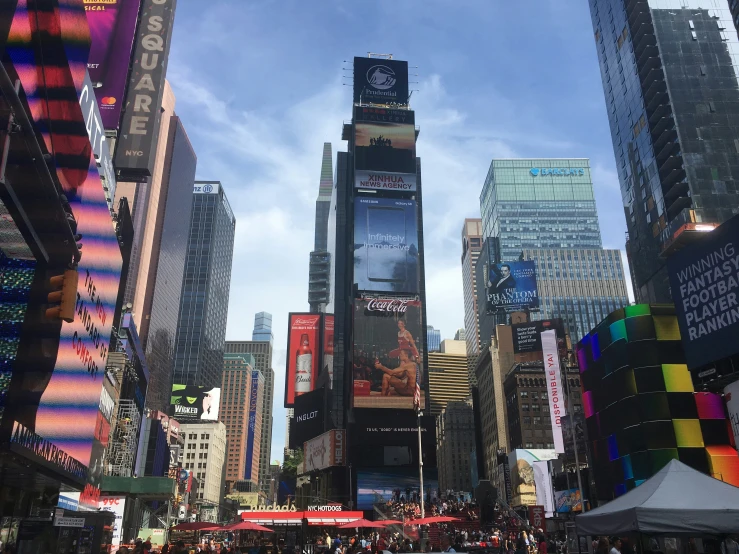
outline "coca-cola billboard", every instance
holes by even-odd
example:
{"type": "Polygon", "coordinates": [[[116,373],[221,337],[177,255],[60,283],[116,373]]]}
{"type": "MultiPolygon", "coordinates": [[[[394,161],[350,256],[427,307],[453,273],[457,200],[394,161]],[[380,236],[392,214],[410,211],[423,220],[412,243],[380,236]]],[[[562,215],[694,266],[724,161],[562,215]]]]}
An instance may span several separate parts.
{"type": "Polygon", "coordinates": [[[285,407],[293,407],[296,396],[315,390],[320,366],[319,362],[321,351],[320,335],[321,325],[321,314],[299,313],[290,313],[289,318],[287,359],[286,368],[285,401],[285,407]]]}
{"type": "Polygon", "coordinates": [[[417,373],[421,390],[421,406],[425,407],[425,396],[424,392],[426,377],[424,369],[425,349],[425,336],[422,330],[422,301],[388,297],[364,297],[356,300],[354,305],[353,386],[353,406],[359,408],[405,408],[412,409],[417,373]]]}

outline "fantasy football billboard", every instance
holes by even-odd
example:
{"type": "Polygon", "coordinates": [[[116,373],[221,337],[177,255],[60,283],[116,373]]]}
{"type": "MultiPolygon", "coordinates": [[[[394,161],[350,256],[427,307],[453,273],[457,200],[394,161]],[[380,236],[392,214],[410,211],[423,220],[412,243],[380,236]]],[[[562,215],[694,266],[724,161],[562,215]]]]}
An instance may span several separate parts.
{"type": "Polygon", "coordinates": [[[355,170],[374,171],[409,174],[416,174],[415,124],[359,122],[355,122],[355,170]]]}
{"type": "Polygon", "coordinates": [[[421,301],[393,298],[359,298],[354,302],[353,389],[353,405],[357,408],[405,408],[412,409],[416,384],[420,387],[420,406],[425,407],[424,342],[424,333],[422,329],[422,305],[421,301]]]}
{"type": "Polygon", "coordinates": [[[539,308],[539,300],[537,286],[535,261],[530,260],[490,264],[486,282],[487,308],[488,313],[501,312],[509,312],[521,310],[539,308]]]}
{"type": "Polygon", "coordinates": [[[354,57],[353,103],[395,104],[407,106],[409,95],[408,62],[389,59],[354,57]]]}
{"type": "Polygon", "coordinates": [[[736,295],[739,290],[739,214],[669,257],[667,263],[672,295],[675,306],[685,358],[690,369],[695,369],[714,361],[736,354],[739,350],[739,343],[736,339],[739,328],[739,302],[736,295]]]}
{"type": "Polygon", "coordinates": [[[84,0],[86,15],[91,37],[90,51],[87,65],[91,80],[96,86],[95,92],[104,128],[114,130],[118,128],[125,90],[141,0],[84,0]]]}
{"type": "Polygon", "coordinates": [[[190,423],[204,421],[218,421],[221,388],[208,388],[200,386],[173,384],[170,405],[170,416],[174,417],[179,423],[190,423]]]}
{"type": "Polygon", "coordinates": [[[286,363],[285,407],[292,407],[295,401],[295,397],[310,392],[315,389],[319,373],[321,314],[303,313],[290,313],[289,317],[287,358],[286,363]]]}
{"type": "Polygon", "coordinates": [[[357,290],[373,292],[395,292],[416,295],[419,290],[419,236],[417,222],[417,206],[414,200],[367,197],[356,197],[355,202],[354,233],[354,279],[357,290]]]}

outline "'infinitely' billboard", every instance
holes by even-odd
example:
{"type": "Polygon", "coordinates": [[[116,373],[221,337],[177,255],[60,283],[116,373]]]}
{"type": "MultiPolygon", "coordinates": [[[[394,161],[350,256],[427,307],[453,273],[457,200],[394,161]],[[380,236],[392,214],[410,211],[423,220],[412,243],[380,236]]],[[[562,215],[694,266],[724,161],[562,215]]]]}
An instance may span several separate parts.
{"type": "Polygon", "coordinates": [[[736,339],[739,327],[739,214],[692,244],[688,245],[668,258],[667,263],[672,293],[686,359],[688,366],[693,369],[739,352],[739,343],[736,339]]]}
{"type": "MultiPolygon", "coordinates": [[[[51,152],[56,175],[77,223],[76,232],[82,236],[83,252],[77,268],[79,274],[74,322],[54,321],[45,325],[58,325],[59,332],[44,338],[43,347],[36,352],[33,364],[22,369],[27,372],[19,382],[24,382],[24,403],[13,424],[10,447],[80,482],[88,482],[88,465],[92,474],[101,475],[102,467],[92,469],[91,459],[114,312],[118,290],[122,260],[118,242],[79,101],[84,84],[88,51],[81,44],[86,43],[87,25],[82,4],[70,3],[49,12],[40,7],[22,7],[20,3],[11,23],[10,35],[15,38],[6,50],[8,65],[20,81],[37,136],[43,138],[42,150],[51,152]],[[53,67],[46,65],[46,74],[40,68],[49,62],[53,55],[53,67]],[[45,79],[49,71],[53,72],[53,79],[45,79]]],[[[86,487],[83,495],[88,501],[95,494],[86,487]]],[[[9,394],[5,405],[14,402],[9,394]]]]}
{"type": "Polygon", "coordinates": [[[156,143],[159,132],[164,84],[176,4],[176,0],[143,0],[141,17],[134,47],[133,64],[129,80],[125,106],[116,151],[115,161],[116,169],[121,172],[121,180],[142,178],[152,175],[155,153],[153,147],[156,143]]]}
{"type": "Polygon", "coordinates": [[[407,105],[409,96],[408,62],[389,59],[354,57],[353,103],[392,104],[407,105]]]}
{"type": "Polygon", "coordinates": [[[415,125],[411,124],[393,123],[355,122],[355,170],[378,171],[407,174],[416,174],[415,125]]]}
{"type": "Polygon", "coordinates": [[[141,0],[84,0],[86,13],[91,39],[90,53],[87,65],[91,80],[97,87],[95,91],[104,128],[114,130],[118,128],[134,38],[141,0]]]}
{"type": "Polygon", "coordinates": [[[509,312],[527,309],[539,308],[539,300],[537,287],[535,262],[531,260],[490,264],[486,286],[487,302],[487,312],[490,313],[502,311],[509,312]]]}
{"type": "Polygon", "coordinates": [[[179,423],[190,423],[204,421],[218,421],[221,388],[208,388],[200,386],[173,384],[170,405],[170,416],[175,417],[179,423]]]}
{"type": "Polygon", "coordinates": [[[363,298],[355,300],[354,307],[353,384],[354,408],[413,408],[413,399],[417,377],[421,391],[421,408],[425,406],[424,384],[426,380],[424,373],[424,334],[422,330],[422,305],[421,301],[393,298],[363,298]]]}
{"type": "Polygon", "coordinates": [[[319,373],[321,314],[301,313],[289,313],[288,342],[285,393],[285,407],[293,407],[296,396],[310,392],[315,389],[319,373]]]}
{"type": "Polygon", "coordinates": [[[366,197],[356,197],[355,202],[354,233],[354,281],[359,291],[380,292],[396,292],[416,295],[419,290],[419,236],[417,222],[417,206],[415,200],[366,197]]]}

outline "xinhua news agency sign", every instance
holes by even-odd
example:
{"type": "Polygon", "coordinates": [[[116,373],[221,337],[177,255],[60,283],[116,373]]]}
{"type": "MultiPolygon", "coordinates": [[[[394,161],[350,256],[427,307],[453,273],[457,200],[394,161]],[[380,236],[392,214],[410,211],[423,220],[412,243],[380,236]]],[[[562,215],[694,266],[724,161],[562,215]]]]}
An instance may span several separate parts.
{"type": "Polygon", "coordinates": [[[706,235],[700,240],[684,248],[670,257],[667,262],[672,294],[678,320],[684,352],[688,366],[693,369],[739,352],[739,342],[736,337],[739,332],[739,215],[734,217],[706,235]]]}

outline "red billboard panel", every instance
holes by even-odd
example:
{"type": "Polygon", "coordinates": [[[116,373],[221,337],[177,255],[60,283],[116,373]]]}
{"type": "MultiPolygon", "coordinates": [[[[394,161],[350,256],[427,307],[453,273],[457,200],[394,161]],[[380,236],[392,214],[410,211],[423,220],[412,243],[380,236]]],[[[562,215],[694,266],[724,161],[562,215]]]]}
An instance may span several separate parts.
{"type": "Polygon", "coordinates": [[[319,369],[321,314],[301,313],[290,313],[289,318],[285,397],[285,407],[292,407],[296,396],[310,392],[315,389],[319,369]]]}
{"type": "Polygon", "coordinates": [[[353,380],[354,408],[413,408],[416,385],[420,387],[420,406],[425,407],[424,385],[426,380],[424,373],[424,334],[422,330],[422,301],[397,298],[363,298],[355,300],[354,311],[353,380]]]}

